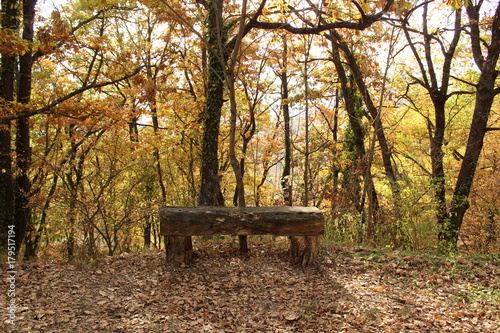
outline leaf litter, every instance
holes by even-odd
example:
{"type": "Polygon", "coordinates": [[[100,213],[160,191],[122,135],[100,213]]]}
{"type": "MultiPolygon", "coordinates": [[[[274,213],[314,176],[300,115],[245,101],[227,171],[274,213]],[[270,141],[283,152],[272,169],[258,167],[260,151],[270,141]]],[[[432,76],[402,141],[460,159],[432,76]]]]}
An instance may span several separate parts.
{"type": "MultiPolygon", "coordinates": [[[[323,248],[319,266],[305,268],[290,265],[287,260],[287,240],[259,239],[251,239],[251,254],[244,256],[237,255],[235,240],[197,240],[198,247],[194,261],[187,267],[174,267],[165,265],[165,252],[155,251],[108,257],[89,264],[74,264],[52,261],[20,262],[16,281],[17,321],[15,325],[6,324],[6,313],[0,325],[6,327],[8,332],[350,332],[500,332],[500,259],[493,257],[487,260],[431,258],[420,254],[407,255],[394,251],[388,252],[367,249],[330,246],[323,248]]],[[[3,309],[7,297],[3,293],[0,297],[3,309]]]]}

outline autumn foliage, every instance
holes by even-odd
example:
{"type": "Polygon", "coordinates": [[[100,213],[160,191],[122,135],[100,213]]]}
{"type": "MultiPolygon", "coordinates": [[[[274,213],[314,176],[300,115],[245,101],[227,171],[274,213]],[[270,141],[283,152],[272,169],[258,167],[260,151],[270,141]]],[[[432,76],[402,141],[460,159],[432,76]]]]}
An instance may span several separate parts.
{"type": "MultiPolygon", "coordinates": [[[[203,203],[205,171],[209,176],[210,204],[265,206],[290,204],[318,206],[327,217],[326,241],[394,248],[454,250],[453,243],[462,251],[478,253],[498,252],[500,207],[499,86],[495,75],[487,73],[487,64],[498,61],[499,5],[461,7],[461,2],[353,1],[247,1],[243,20],[240,1],[101,1],[77,0],[52,8],[48,1],[38,4],[32,40],[22,34],[27,17],[8,22],[9,12],[2,2],[0,49],[2,56],[2,83],[21,84],[9,71],[20,72],[18,59],[28,55],[31,62],[30,97],[15,96],[23,90],[3,88],[0,102],[1,192],[5,207],[1,228],[17,222],[16,209],[25,212],[25,235],[18,243],[27,257],[49,253],[71,259],[114,255],[150,247],[161,248],[157,210],[162,206],[195,206],[203,203]],[[459,182],[474,149],[474,135],[485,132],[480,154],[464,184],[459,182]],[[213,26],[209,26],[208,17],[214,3],[223,5],[213,26]],[[491,103],[487,110],[477,110],[481,102],[486,88],[491,103]],[[209,131],[214,116],[221,122],[218,132],[209,131]],[[467,204],[463,221],[454,219],[467,204]],[[474,125],[476,117],[486,117],[486,123],[474,125]],[[207,154],[206,148],[215,145],[215,154],[207,154]]],[[[103,303],[114,293],[105,291],[103,303]]]]}

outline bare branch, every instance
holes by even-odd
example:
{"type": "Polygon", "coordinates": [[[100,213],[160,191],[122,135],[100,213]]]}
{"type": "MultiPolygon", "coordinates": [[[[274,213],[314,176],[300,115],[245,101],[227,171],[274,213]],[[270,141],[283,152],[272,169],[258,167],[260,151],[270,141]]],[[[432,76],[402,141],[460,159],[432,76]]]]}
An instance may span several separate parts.
{"type": "MultiPolygon", "coordinates": [[[[352,22],[337,20],[339,21],[328,23],[320,23],[314,27],[296,27],[287,22],[262,22],[258,21],[254,23],[253,27],[266,30],[284,30],[296,34],[319,34],[324,31],[336,29],[344,29],[363,30],[369,27],[374,23],[381,19],[382,16],[386,14],[394,1],[392,0],[388,0],[384,8],[376,14],[370,15],[364,15],[361,11],[361,19],[356,22],[352,22]]],[[[356,2],[354,2],[355,6],[356,2]]]]}
{"type": "Polygon", "coordinates": [[[454,95],[472,95],[476,93],[472,91],[455,91],[453,92],[452,92],[446,96],[447,99],[454,95]]]}

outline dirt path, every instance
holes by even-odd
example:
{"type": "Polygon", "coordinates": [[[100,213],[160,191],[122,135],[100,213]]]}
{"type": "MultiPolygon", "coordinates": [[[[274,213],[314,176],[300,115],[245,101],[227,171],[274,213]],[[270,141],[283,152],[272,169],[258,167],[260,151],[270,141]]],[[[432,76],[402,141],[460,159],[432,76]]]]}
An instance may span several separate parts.
{"type": "MultiPolygon", "coordinates": [[[[237,246],[234,242],[206,241],[199,245],[198,256],[189,268],[169,268],[164,265],[164,253],[134,254],[104,259],[94,264],[80,265],[52,262],[20,263],[16,283],[17,325],[5,324],[9,332],[468,332],[500,332],[500,259],[443,259],[420,256],[406,256],[396,252],[383,252],[358,249],[330,248],[323,251],[320,266],[313,268],[290,267],[286,259],[286,241],[252,241],[252,254],[246,257],[237,256],[234,250],[237,246]]],[[[0,299],[3,309],[7,297],[2,293],[0,299]]]]}

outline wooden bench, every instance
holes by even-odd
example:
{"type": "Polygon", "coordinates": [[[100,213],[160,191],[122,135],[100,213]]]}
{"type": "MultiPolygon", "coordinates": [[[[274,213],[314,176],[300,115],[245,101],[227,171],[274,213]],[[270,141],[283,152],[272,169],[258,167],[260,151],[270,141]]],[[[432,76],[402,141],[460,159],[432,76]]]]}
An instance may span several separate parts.
{"type": "Polygon", "coordinates": [[[279,236],[290,236],[290,248],[289,253],[292,264],[310,265],[315,263],[318,257],[320,245],[318,236],[324,233],[324,218],[321,210],[315,207],[249,207],[241,208],[219,207],[165,207],[160,210],[160,234],[164,236],[167,262],[175,264],[187,264],[191,259],[193,250],[191,236],[221,234],[245,236],[250,235],[262,235],[267,234],[279,236]]]}

